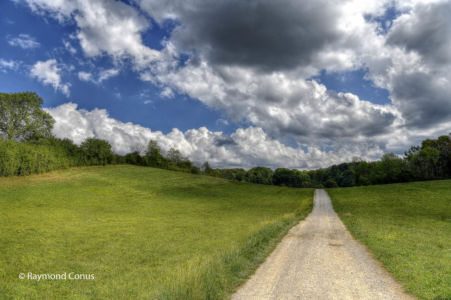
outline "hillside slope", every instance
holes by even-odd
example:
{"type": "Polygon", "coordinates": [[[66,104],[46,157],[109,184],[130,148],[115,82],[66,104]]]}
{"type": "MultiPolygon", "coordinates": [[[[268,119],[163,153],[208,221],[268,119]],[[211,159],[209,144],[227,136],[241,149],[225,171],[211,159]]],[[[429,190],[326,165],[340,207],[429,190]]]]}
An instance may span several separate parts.
{"type": "Polygon", "coordinates": [[[105,299],[206,298],[224,298],[250,274],[292,225],[311,211],[313,190],[236,183],[216,178],[150,168],[123,165],[117,166],[76,168],[25,177],[0,178],[0,294],[6,298],[25,299],[35,298],[58,299],[67,297],[81,299],[101,298],[105,299]],[[36,274],[93,274],[94,279],[82,280],[31,280],[28,273],[36,274]],[[25,273],[25,280],[18,279],[20,273],[25,273]]]}

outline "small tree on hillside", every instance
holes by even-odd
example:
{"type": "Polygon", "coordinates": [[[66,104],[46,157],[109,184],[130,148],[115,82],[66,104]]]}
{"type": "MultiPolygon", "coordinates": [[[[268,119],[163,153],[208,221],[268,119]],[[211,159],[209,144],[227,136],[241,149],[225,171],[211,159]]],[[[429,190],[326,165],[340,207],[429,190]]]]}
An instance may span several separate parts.
{"type": "Polygon", "coordinates": [[[174,148],[171,148],[168,152],[167,156],[170,161],[176,166],[178,166],[184,159],[180,151],[174,148]]]}
{"type": "Polygon", "coordinates": [[[112,156],[111,145],[107,141],[94,138],[88,138],[80,146],[82,150],[86,153],[88,160],[89,164],[96,165],[98,164],[105,165],[111,162],[112,156]]]}
{"type": "Polygon", "coordinates": [[[46,137],[50,137],[52,128],[54,124],[54,120],[51,115],[42,110],[43,99],[33,92],[26,92],[22,93],[14,93],[10,94],[6,93],[0,93],[0,136],[8,140],[26,140],[34,138],[46,137]]]}
{"type": "Polygon", "coordinates": [[[216,171],[212,168],[211,167],[209,163],[207,162],[205,162],[202,166],[201,170],[207,175],[213,176],[217,176],[218,175],[216,171]]]}
{"type": "Polygon", "coordinates": [[[163,166],[164,161],[165,159],[163,155],[161,153],[161,149],[156,141],[150,139],[146,153],[146,155],[148,162],[150,166],[159,167],[163,166]]]}

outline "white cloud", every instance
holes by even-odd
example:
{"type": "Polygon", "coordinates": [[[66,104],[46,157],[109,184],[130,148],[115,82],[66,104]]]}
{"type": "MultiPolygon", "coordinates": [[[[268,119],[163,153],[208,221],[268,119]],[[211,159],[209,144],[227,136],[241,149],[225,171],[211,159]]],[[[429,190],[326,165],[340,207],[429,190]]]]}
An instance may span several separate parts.
{"type": "Polygon", "coordinates": [[[46,85],[51,85],[55,90],[59,90],[68,97],[70,93],[69,89],[70,87],[70,83],[62,83],[61,76],[61,69],[58,65],[56,59],[50,59],[46,61],[39,61],[34,64],[31,69],[31,76],[35,78],[41,82],[46,85]]]}
{"type": "Polygon", "coordinates": [[[119,74],[119,70],[117,69],[106,69],[108,70],[103,70],[99,72],[98,80],[97,80],[100,84],[103,81],[115,76],[117,76],[119,74]]]}
{"type": "Polygon", "coordinates": [[[149,29],[150,25],[146,18],[142,15],[133,7],[119,1],[100,1],[78,0],[70,1],[36,0],[25,0],[34,12],[42,14],[49,14],[58,20],[63,23],[73,17],[79,29],[76,35],[80,43],[81,48],[88,57],[92,57],[106,54],[110,55],[117,60],[131,58],[136,68],[142,68],[156,60],[160,57],[160,53],[157,51],[145,46],[142,41],[141,33],[149,29]]]}
{"type": "Polygon", "coordinates": [[[7,60],[0,58],[0,71],[5,72],[8,70],[15,70],[17,69],[19,64],[17,61],[11,60],[7,60]]]}
{"type": "Polygon", "coordinates": [[[359,99],[356,95],[345,93],[335,93],[328,91],[326,87],[313,80],[304,80],[282,73],[261,74],[251,69],[239,67],[223,67],[214,69],[205,62],[195,65],[190,65],[180,70],[159,76],[159,80],[168,84],[182,94],[187,94],[194,99],[198,99],[208,105],[225,110],[233,118],[237,121],[244,120],[263,128],[273,136],[294,135],[299,142],[316,141],[323,139],[332,140],[348,140],[353,141],[360,140],[365,137],[383,134],[392,129],[398,116],[396,110],[390,105],[383,106],[359,99]]]}
{"type": "Polygon", "coordinates": [[[36,42],[35,38],[27,34],[20,34],[16,37],[9,37],[8,40],[8,44],[12,46],[24,48],[22,49],[30,49],[39,47],[41,45],[37,42],[36,42]]]}
{"type": "Polygon", "coordinates": [[[353,145],[338,145],[334,151],[325,151],[317,146],[308,146],[306,150],[287,146],[268,136],[263,129],[256,127],[240,128],[229,136],[219,132],[213,132],[204,127],[183,132],[175,128],[167,134],[134,124],[121,122],[110,117],[107,111],[102,109],[95,109],[91,111],[77,109],[77,105],[73,103],[67,103],[54,108],[46,109],[56,121],[53,131],[54,135],[59,138],[68,138],[79,144],[88,137],[94,137],[107,140],[111,144],[114,151],[121,154],[129,153],[138,149],[145,149],[150,139],[157,141],[164,151],[168,151],[172,146],[193,161],[199,163],[209,161],[214,167],[243,167],[248,168],[260,165],[272,167],[286,167],[302,169],[324,167],[334,163],[349,161],[356,155],[364,159],[373,160],[378,158],[384,153],[377,146],[369,144],[353,145]]]}
{"type": "Polygon", "coordinates": [[[161,91],[160,96],[166,98],[174,98],[175,96],[174,92],[168,87],[166,87],[161,91]]]}
{"type": "Polygon", "coordinates": [[[219,118],[216,122],[217,125],[222,125],[227,126],[229,125],[229,121],[225,119],[220,118],[220,120],[219,118]]]}
{"type": "Polygon", "coordinates": [[[98,84],[99,84],[106,80],[110,78],[118,75],[120,71],[117,69],[111,68],[113,69],[108,69],[99,71],[96,79],[91,73],[90,73],[82,71],[78,72],[78,77],[81,81],[85,81],[92,82],[98,84]]]}
{"type": "Polygon", "coordinates": [[[67,41],[63,41],[63,44],[66,50],[73,55],[75,55],[77,52],[77,50],[73,47],[71,43],[67,41]]]}
{"type": "Polygon", "coordinates": [[[79,72],[78,73],[78,78],[82,81],[94,81],[93,78],[92,74],[87,72],[81,71],[79,72]]]}

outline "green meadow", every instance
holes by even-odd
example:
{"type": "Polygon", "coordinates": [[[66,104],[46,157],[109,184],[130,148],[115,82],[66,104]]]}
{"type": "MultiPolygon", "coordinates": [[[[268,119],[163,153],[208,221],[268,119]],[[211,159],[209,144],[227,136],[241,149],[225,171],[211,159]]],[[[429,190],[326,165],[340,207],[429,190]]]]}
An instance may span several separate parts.
{"type": "Polygon", "coordinates": [[[422,299],[451,299],[451,180],[434,181],[334,189],[328,189],[335,209],[354,237],[364,243],[370,251],[404,287],[406,291],[422,299]]]}
{"type": "MultiPolygon", "coordinates": [[[[76,168],[25,177],[0,178],[0,299],[224,299],[253,272],[288,230],[292,226],[311,211],[313,190],[239,183],[211,177],[137,166],[120,165],[116,166],[76,168]],[[39,281],[27,278],[29,272],[36,274],[66,274],[66,280],[43,279],[39,281]],[[88,279],[69,279],[69,273],[86,275],[88,279]],[[22,272],[26,279],[18,279],[22,272]]],[[[443,252],[448,247],[442,239],[443,252]]]]}

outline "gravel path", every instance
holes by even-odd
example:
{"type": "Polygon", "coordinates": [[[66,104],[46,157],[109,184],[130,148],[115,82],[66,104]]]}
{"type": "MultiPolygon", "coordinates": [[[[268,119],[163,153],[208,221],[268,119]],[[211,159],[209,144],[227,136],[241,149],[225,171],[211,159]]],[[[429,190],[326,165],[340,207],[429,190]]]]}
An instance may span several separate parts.
{"type": "Polygon", "coordinates": [[[271,299],[380,299],[414,299],[404,293],[400,286],[358,242],[354,240],[334,211],[329,197],[324,190],[315,190],[314,205],[313,211],[305,220],[291,229],[274,251],[247,282],[232,296],[232,300],[271,299]]]}

